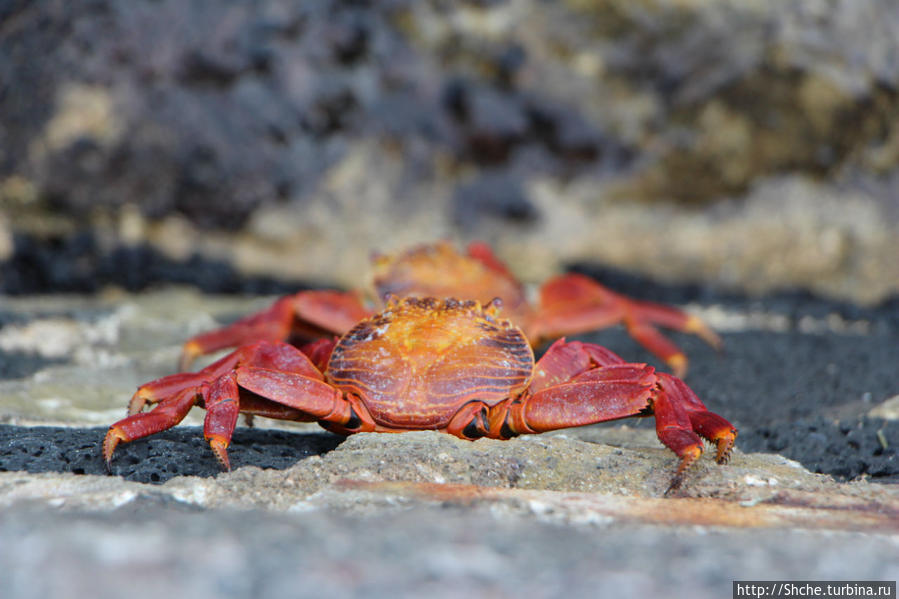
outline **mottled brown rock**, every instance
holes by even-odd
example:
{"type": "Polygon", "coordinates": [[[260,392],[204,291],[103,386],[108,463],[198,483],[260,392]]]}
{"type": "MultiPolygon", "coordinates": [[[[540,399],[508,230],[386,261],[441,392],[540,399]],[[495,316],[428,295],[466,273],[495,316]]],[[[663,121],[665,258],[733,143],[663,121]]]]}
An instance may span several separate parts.
{"type": "Polygon", "coordinates": [[[889,0],[791,0],[779,3],[639,1],[456,4],[400,2],[365,5],[273,3],[269,6],[227,2],[213,11],[189,11],[171,0],[152,11],[125,1],[104,0],[88,11],[81,5],[15,4],[0,34],[0,71],[10,90],[0,97],[0,257],[14,270],[44,269],[40,277],[6,277],[0,288],[23,291],[86,290],[97,279],[132,287],[139,285],[115,257],[120,250],[146,247],[182,263],[194,256],[232,266],[241,273],[354,285],[363,278],[368,253],[441,237],[486,237],[526,280],[538,281],[571,261],[600,262],[670,280],[688,280],[760,292],[787,286],[872,304],[899,292],[895,255],[899,216],[896,164],[899,159],[897,43],[899,22],[889,0]],[[87,269],[67,287],[60,271],[87,269]],[[15,234],[33,235],[40,252],[15,234]]]}

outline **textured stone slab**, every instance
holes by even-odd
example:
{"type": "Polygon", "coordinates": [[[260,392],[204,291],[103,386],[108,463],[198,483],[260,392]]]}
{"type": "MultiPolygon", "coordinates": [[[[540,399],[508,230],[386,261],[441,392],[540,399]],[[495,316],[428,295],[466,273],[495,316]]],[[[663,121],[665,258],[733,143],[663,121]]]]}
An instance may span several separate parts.
{"type": "Polygon", "coordinates": [[[279,514],[225,510],[198,513],[189,508],[144,497],[103,516],[29,508],[5,509],[0,517],[0,561],[6,574],[0,578],[0,595],[17,599],[36,599],[49,596],[117,599],[125,592],[134,599],[168,596],[212,596],[234,599],[257,597],[500,597],[685,597],[707,599],[729,596],[733,579],[897,579],[896,537],[844,532],[793,531],[778,529],[723,531],[709,526],[665,527],[610,523],[600,520],[573,526],[485,506],[402,506],[388,513],[348,514],[324,510],[279,514]]]}

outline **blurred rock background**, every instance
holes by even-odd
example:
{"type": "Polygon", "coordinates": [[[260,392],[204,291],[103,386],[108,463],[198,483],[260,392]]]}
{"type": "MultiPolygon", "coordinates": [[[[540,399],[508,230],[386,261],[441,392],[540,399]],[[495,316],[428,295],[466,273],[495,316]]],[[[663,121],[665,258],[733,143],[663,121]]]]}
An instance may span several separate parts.
{"type": "Polygon", "coordinates": [[[487,239],[525,280],[536,281],[575,262],[632,270],[661,281],[696,282],[715,288],[759,293],[779,289],[799,289],[864,304],[878,304],[899,290],[899,14],[892,0],[787,0],[782,2],[671,0],[409,2],[317,1],[206,2],[98,0],[78,3],[10,1],[0,4],[0,289],[8,294],[54,291],[95,291],[110,283],[136,290],[162,279],[196,283],[213,292],[234,290],[250,279],[261,292],[299,281],[358,286],[364,277],[369,253],[436,238],[487,239]]]}

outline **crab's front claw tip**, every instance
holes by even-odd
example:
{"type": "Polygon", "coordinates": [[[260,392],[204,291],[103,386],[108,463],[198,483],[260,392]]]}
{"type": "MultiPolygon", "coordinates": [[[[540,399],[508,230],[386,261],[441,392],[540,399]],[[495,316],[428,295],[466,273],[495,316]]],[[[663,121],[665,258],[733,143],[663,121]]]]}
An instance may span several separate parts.
{"type": "Polygon", "coordinates": [[[127,441],[129,440],[125,434],[119,429],[113,425],[107,433],[103,442],[103,455],[107,471],[111,473],[111,462],[116,446],[122,441],[127,441]]]}
{"type": "Polygon", "coordinates": [[[223,469],[228,472],[231,472],[230,460],[227,452],[227,448],[229,444],[228,440],[218,435],[211,435],[206,438],[212,450],[223,469]]]}

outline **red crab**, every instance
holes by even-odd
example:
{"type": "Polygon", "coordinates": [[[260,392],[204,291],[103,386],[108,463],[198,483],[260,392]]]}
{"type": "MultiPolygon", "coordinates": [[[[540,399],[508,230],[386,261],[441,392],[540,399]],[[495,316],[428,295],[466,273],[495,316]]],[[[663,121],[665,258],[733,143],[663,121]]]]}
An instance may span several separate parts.
{"type": "Polygon", "coordinates": [[[185,344],[180,365],[185,371],[197,356],[262,340],[305,341],[332,335],[342,335],[362,319],[368,317],[381,308],[381,299],[387,295],[426,297],[449,297],[486,303],[497,297],[503,301],[503,315],[521,328],[534,347],[547,340],[623,323],[633,338],[668,364],[676,376],[683,378],[687,368],[687,358],[677,346],[659,332],[656,326],[695,333],[717,348],[721,345],[719,337],[699,319],[672,307],[629,299],[610,290],[588,277],[577,274],[566,274],[553,278],[540,287],[538,304],[532,306],[527,300],[524,288],[484,242],[471,243],[464,255],[447,241],[415,247],[391,256],[376,256],[373,260],[375,299],[367,302],[361,293],[318,290],[305,291],[279,299],[268,309],[244,318],[229,326],[194,337],[185,344]]]}
{"type": "Polygon", "coordinates": [[[195,404],[206,408],[204,435],[223,467],[229,469],[227,449],[240,412],[296,421],[317,421],[327,429],[344,434],[367,431],[398,432],[412,430],[439,430],[467,439],[486,437],[501,439],[627,417],[655,415],[658,438],[681,459],[670,489],[679,485],[684,472],[702,453],[702,437],[717,445],[717,462],[726,462],[738,433],[725,419],[709,411],[683,381],[643,364],[627,363],[606,348],[590,343],[556,341],[536,363],[530,342],[518,326],[499,316],[499,299],[482,306],[478,301],[411,297],[389,300],[384,310],[355,324],[339,339],[321,339],[311,353],[327,366],[322,371],[311,358],[294,346],[278,341],[259,341],[241,348],[197,372],[174,374],[141,386],[131,401],[129,416],[111,425],[103,444],[104,458],[109,465],[117,444],[147,436],[177,425],[195,404]],[[140,411],[147,402],[157,404],[150,412],[140,411]]]}

